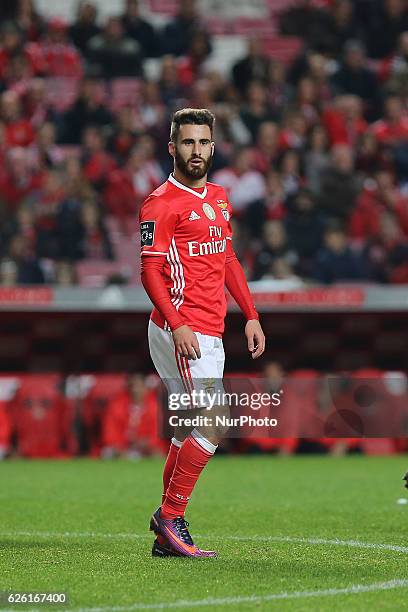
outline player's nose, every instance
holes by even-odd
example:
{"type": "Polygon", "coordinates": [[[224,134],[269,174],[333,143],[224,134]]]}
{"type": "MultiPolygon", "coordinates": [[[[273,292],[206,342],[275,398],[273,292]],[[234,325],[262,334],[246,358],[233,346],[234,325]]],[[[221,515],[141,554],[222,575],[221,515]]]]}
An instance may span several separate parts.
{"type": "Polygon", "coordinates": [[[193,150],[193,154],[199,156],[200,158],[201,154],[201,146],[199,142],[197,141],[195,142],[194,143],[193,150]]]}

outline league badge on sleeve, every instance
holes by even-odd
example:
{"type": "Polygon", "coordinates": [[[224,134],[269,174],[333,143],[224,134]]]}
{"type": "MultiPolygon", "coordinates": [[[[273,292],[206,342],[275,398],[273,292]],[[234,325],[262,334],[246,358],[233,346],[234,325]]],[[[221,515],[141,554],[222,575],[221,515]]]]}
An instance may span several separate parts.
{"type": "Polygon", "coordinates": [[[147,246],[151,247],[154,243],[155,225],[155,221],[145,221],[140,224],[141,247],[147,246]]]}

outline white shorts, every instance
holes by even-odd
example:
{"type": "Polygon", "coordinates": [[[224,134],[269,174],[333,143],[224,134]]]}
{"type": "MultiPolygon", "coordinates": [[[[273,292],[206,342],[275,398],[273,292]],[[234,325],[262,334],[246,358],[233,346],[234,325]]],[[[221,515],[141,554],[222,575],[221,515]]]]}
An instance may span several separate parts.
{"type": "Polygon", "coordinates": [[[224,394],[222,382],[224,368],[225,356],[222,339],[218,337],[201,334],[200,332],[195,332],[200,346],[201,358],[194,360],[183,357],[176,352],[171,332],[162,329],[150,319],[148,329],[148,339],[151,358],[160,377],[166,386],[169,394],[178,394],[194,396],[194,402],[179,406],[180,409],[209,407],[205,398],[209,393],[224,394]]]}

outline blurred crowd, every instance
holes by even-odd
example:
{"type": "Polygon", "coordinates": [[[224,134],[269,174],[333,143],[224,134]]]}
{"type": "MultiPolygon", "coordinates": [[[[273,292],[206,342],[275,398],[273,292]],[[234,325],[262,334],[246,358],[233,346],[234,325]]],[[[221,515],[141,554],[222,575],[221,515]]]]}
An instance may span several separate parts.
{"type": "MultiPolygon", "coordinates": [[[[274,454],[313,453],[340,455],[349,453],[386,454],[408,451],[406,432],[407,422],[407,376],[400,372],[387,372],[366,368],[347,375],[323,375],[312,369],[302,369],[286,372],[278,362],[268,361],[259,376],[231,375],[223,382],[227,393],[239,393],[242,399],[246,391],[254,401],[248,409],[236,406],[231,399],[231,416],[248,413],[254,419],[277,418],[277,426],[245,424],[229,431],[217,452],[224,453],[274,454]],[[270,397],[279,392],[282,399],[280,407],[263,401],[260,405],[258,390],[270,397]],[[376,433],[382,437],[370,437],[376,433]]],[[[86,374],[64,377],[54,374],[18,374],[0,376],[0,459],[19,456],[26,458],[63,458],[81,456],[109,459],[120,457],[135,459],[166,454],[172,432],[168,420],[176,413],[167,411],[167,396],[156,375],[128,374],[86,374]]]]}
{"type": "Polygon", "coordinates": [[[233,63],[227,75],[217,69],[214,40],[206,15],[200,14],[194,0],[180,0],[177,13],[160,30],[142,16],[138,0],[124,0],[123,14],[100,21],[96,4],[81,1],[74,24],[53,18],[48,21],[37,12],[34,0],[3,2],[0,13],[0,285],[52,283],[65,286],[77,284],[77,264],[82,261],[115,261],[118,255],[111,236],[112,218],[124,236],[129,235],[129,219],[135,221],[141,202],[172,171],[167,149],[170,114],[180,106],[209,107],[216,115],[216,150],[210,179],[225,186],[234,207],[235,247],[249,280],[273,279],[281,288],[295,288],[311,282],[328,284],[340,281],[394,283],[408,283],[408,2],[404,0],[301,0],[275,15],[280,36],[298,37],[302,42],[299,54],[287,63],[270,54],[261,36],[248,37],[246,54],[233,63]]]}

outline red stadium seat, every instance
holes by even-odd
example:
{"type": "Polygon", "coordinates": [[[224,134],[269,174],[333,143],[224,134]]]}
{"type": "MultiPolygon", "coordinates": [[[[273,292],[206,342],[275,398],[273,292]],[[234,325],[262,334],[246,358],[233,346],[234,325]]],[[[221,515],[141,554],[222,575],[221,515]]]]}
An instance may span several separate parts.
{"type": "MultiPolygon", "coordinates": [[[[92,260],[85,260],[78,263],[76,267],[78,276],[79,284],[84,287],[93,288],[100,288],[105,286],[108,278],[114,274],[122,274],[122,266],[120,262],[92,260]]],[[[126,266],[127,269],[130,266],[126,266]]]]}
{"type": "Polygon", "coordinates": [[[102,432],[102,421],[107,403],[124,389],[126,381],[126,374],[100,374],[86,376],[86,386],[83,388],[84,394],[81,400],[81,415],[86,437],[89,445],[89,451],[91,455],[95,456],[99,455],[102,444],[101,436],[102,432]]]}
{"type": "Polygon", "coordinates": [[[79,79],[74,77],[50,77],[46,79],[46,85],[47,101],[53,108],[59,112],[63,112],[72,106],[76,99],[79,89],[79,79]]]}
{"type": "Polygon", "coordinates": [[[138,78],[127,78],[117,78],[112,80],[111,85],[110,108],[115,111],[127,106],[135,106],[138,102],[140,98],[141,82],[138,78]]]}
{"type": "Polygon", "coordinates": [[[56,374],[34,374],[21,376],[19,388],[11,405],[11,412],[17,440],[17,451],[21,456],[33,458],[62,457],[69,455],[66,443],[69,429],[65,402],[60,391],[60,376],[56,374]]]}
{"type": "Polygon", "coordinates": [[[272,59],[277,60],[287,65],[291,64],[301,51],[303,45],[303,41],[296,37],[270,36],[264,40],[264,47],[265,51],[272,59]]]}
{"type": "Polygon", "coordinates": [[[158,13],[171,16],[176,14],[178,8],[178,4],[177,0],[149,0],[148,4],[150,11],[154,13],[158,13]]]}

